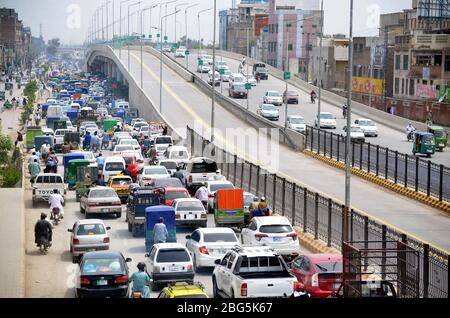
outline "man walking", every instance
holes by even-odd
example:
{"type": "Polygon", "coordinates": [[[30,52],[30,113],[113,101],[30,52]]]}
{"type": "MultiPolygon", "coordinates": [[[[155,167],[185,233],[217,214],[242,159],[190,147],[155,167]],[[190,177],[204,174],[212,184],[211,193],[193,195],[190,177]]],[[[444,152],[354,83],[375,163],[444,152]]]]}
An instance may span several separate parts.
{"type": "Polygon", "coordinates": [[[155,224],[154,228],[153,229],[154,241],[155,245],[157,243],[165,243],[167,239],[168,235],[168,233],[165,223],[164,225],[164,220],[161,216],[159,219],[159,223],[155,224]]]}

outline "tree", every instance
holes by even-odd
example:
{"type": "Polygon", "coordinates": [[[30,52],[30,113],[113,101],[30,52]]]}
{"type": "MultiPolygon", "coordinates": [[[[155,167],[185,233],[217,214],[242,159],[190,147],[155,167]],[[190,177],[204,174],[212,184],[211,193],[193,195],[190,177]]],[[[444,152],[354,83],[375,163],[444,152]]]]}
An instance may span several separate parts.
{"type": "Polygon", "coordinates": [[[59,38],[55,38],[48,41],[47,50],[47,54],[52,55],[56,55],[57,50],[59,47],[60,46],[60,42],[59,38]]]}
{"type": "Polygon", "coordinates": [[[14,145],[10,137],[2,134],[0,134],[0,163],[3,164],[8,162],[8,152],[12,150],[14,145]]]}

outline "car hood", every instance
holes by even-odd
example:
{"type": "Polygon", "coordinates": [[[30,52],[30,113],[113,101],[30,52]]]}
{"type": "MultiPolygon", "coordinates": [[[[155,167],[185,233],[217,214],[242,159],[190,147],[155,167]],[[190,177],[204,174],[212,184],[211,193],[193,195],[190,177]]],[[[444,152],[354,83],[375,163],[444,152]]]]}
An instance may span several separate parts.
{"type": "Polygon", "coordinates": [[[276,110],[272,110],[274,111],[268,110],[261,110],[261,113],[271,115],[277,115],[280,113],[276,110]]]}
{"type": "Polygon", "coordinates": [[[306,128],[306,124],[290,124],[290,126],[294,129],[304,129],[306,128]]]}
{"type": "Polygon", "coordinates": [[[360,126],[363,131],[377,131],[377,127],[375,126],[360,126]]]}

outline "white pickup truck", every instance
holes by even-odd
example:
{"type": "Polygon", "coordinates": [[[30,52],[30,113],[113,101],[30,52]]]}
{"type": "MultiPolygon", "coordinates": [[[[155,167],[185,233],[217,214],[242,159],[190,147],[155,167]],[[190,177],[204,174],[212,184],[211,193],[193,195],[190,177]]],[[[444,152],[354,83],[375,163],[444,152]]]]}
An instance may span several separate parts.
{"type": "Polygon", "coordinates": [[[247,246],[239,247],[237,246],[229,251],[222,260],[217,260],[216,264],[212,277],[214,298],[220,297],[229,298],[293,297],[295,291],[303,289],[296,277],[291,274],[288,267],[281,256],[272,249],[268,247],[251,247],[247,246]]]}
{"type": "Polygon", "coordinates": [[[209,180],[216,174],[217,169],[217,163],[213,160],[209,158],[203,157],[198,157],[190,159],[186,167],[186,188],[191,189],[194,187],[202,185],[205,182],[209,180]]]}
{"type": "Polygon", "coordinates": [[[57,129],[54,133],[54,145],[63,145],[64,143],[64,137],[66,132],[72,132],[72,130],[70,129],[57,129]]]}
{"type": "Polygon", "coordinates": [[[61,175],[52,173],[41,173],[36,177],[36,181],[33,184],[32,199],[32,203],[33,207],[36,207],[38,202],[47,202],[51,194],[53,194],[54,189],[57,189],[64,199],[67,192],[67,190],[61,175]]]}

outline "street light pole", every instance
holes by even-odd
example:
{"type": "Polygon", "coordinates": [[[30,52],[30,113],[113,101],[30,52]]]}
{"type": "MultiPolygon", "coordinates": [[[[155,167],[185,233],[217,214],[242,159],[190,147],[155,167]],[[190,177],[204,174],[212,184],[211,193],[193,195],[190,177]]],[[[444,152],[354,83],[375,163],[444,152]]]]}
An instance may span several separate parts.
{"type": "MultiPolygon", "coordinates": [[[[287,29],[291,26],[288,22],[286,25],[286,57],[285,68],[285,72],[289,72],[289,29],[287,29]]],[[[285,129],[287,129],[288,105],[288,101],[286,97],[285,99],[285,129]]],[[[288,81],[286,77],[285,82],[285,95],[287,96],[288,85],[288,81]]]]}
{"type": "MultiPolygon", "coordinates": [[[[188,9],[199,5],[199,3],[197,3],[192,5],[191,5],[185,8],[185,44],[186,50],[189,50],[188,43],[188,32],[187,15],[187,11],[188,9]]],[[[189,55],[190,54],[186,55],[186,68],[188,68],[189,55]]]]}
{"type": "Polygon", "coordinates": [[[153,4],[155,5],[151,5],[148,9],[149,9],[149,21],[150,27],[149,34],[150,42],[152,42],[152,29],[153,31],[152,24],[152,9],[158,6],[158,4],[153,4]]]}
{"type": "Polygon", "coordinates": [[[183,3],[179,4],[176,4],[174,12],[175,10],[174,25],[174,43],[177,43],[177,24],[176,15],[177,7],[182,7],[180,6],[188,5],[188,3],[183,3]]]}
{"type": "Polygon", "coordinates": [[[318,128],[320,131],[321,125],[321,119],[320,115],[321,111],[321,103],[322,83],[322,67],[323,59],[322,55],[323,37],[324,18],[323,14],[324,10],[323,5],[323,0],[321,0],[321,19],[320,24],[321,28],[320,33],[319,54],[319,64],[318,87],[319,85],[318,92],[318,107],[317,116],[318,128]]]}
{"type": "MultiPolygon", "coordinates": [[[[121,39],[122,35],[122,4],[126,3],[132,0],[125,0],[120,2],[120,9],[119,26],[120,30],[119,31],[119,36],[121,39]]],[[[121,58],[121,54],[122,50],[121,51],[122,46],[120,43],[119,48],[119,58],[121,58]]]]}
{"type": "Polygon", "coordinates": [[[216,51],[216,12],[217,2],[218,1],[214,0],[214,14],[213,12],[214,17],[213,22],[214,20],[213,33],[213,62],[212,83],[212,100],[211,119],[211,143],[213,143],[215,137],[214,133],[215,117],[215,71],[216,51]]]}
{"type": "Polygon", "coordinates": [[[198,12],[198,25],[199,41],[199,45],[201,51],[202,49],[202,44],[200,30],[201,29],[200,26],[200,14],[208,11],[214,9],[212,8],[207,8],[209,9],[205,9],[198,12]]]}
{"type": "MultiPolygon", "coordinates": [[[[347,106],[348,108],[347,112],[346,151],[346,160],[345,183],[345,201],[344,224],[343,242],[349,242],[350,206],[350,185],[351,169],[350,165],[351,155],[351,144],[350,142],[351,138],[349,138],[351,130],[351,113],[352,91],[353,52],[353,0],[350,0],[350,21],[349,44],[349,55],[348,78],[347,83],[348,87],[347,106]]],[[[343,250],[344,248],[344,244],[342,244],[343,250]]]]}
{"type": "MultiPolygon", "coordinates": [[[[166,2],[165,5],[165,15],[168,16],[170,16],[167,13],[168,4],[174,3],[180,1],[178,0],[174,0],[172,1],[166,2]]],[[[165,21],[164,32],[165,32],[164,36],[167,36],[167,18],[165,21]]]]}
{"type": "MultiPolygon", "coordinates": [[[[143,2],[141,1],[139,1],[139,2],[128,5],[128,37],[130,37],[130,8],[134,6],[139,5],[143,2]]],[[[130,69],[130,46],[129,44],[127,45],[128,51],[128,72],[130,69]]]]}
{"type": "Polygon", "coordinates": [[[160,105],[159,110],[162,115],[162,90],[163,72],[163,49],[162,45],[163,29],[163,20],[170,16],[174,15],[175,14],[181,10],[178,10],[173,13],[163,16],[160,21],[160,67],[160,105]]]}

